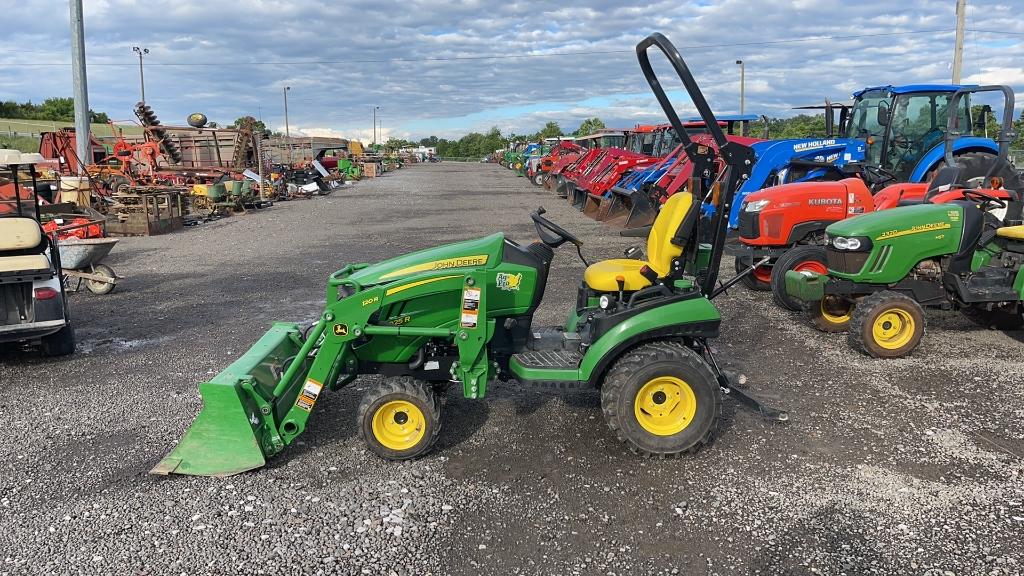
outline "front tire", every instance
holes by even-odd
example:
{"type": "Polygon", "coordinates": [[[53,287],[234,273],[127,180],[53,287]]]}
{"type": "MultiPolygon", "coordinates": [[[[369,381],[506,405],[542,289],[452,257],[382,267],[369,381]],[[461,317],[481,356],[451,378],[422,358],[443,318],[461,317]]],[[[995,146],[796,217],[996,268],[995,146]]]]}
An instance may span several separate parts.
{"type": "Polygon", "coordinates": [[[859,302],[852,315],[848,335],[850,345],[868,355],[877,358],[896,358],[908,355],[917,347],[925,332],[925,320],[923,308],[914,300],[907,296],[897,292],[887,290],[872,294],[864,298],[859,302]]]}
{"type": "Polygon", "coordinates": [[[828,269],[825,250],[822,246],[810,245],[799,245],[787,251],[777,259],[771,270],[770,283],[774,301],[780,306],[791,311],[801,311],[804,307],[801,301],[786,293],[785,276],[789,270],[814,272],[820,274],[827,274],[828,269]]]}
{"type": "Polygon", "coordinates": [[[677,343],[664,341],[645,344],[629,352],[617,360],[606,376],[601,393],[602,410],[609,429],[634,452],[647,457],[673,457],[686,452],[694,452],[710,442],[717,428],[721,405],[719,384],[705,361],[693,351],[677,343]]]}
{"type": "Polygon", "coordinates": [[[833,295],[827,295],[822,300],[809,303],[805,309],[805,313],[813,326],[822,331],[828,333],[845,332],[848,328],[855,305],[853,301],[833,295]]]}
{"type": "Polygon", "coordinates": [[[393,460],[407,460],[426,454],[437,440],[441,427],[441,409],[438,395],[429,384],[409,377],[397,377],[386,379],[366,393],[359,406],[358,413],[360,434],[370,451],[384,459],[393,460]]]}
{"type": "MultiPolygon", "coordinates": [[[[769,262],[756,268],[752,271],[741,278],[740,283],[745,287],[754,291],[766,291],[771,288],[770,281],[772,265],[769,262]]],[[[738,256],[734,264],[734,269],[737,275],[746,270],[750,266],[742,262],[738,256]]]]}
{"type": "MultiPolygon", "coordinates": [[[[115,288],[117,284],[94,280],[87,280],[86,285],[87,289],[94,294],[101,295],[111,293],[115,288]]],[[[98,264],[93,267],[92,273],[97,275],[106,277],[115,280],[116,276],[114,272],[110,267],[103,264],[98,264]]]]}

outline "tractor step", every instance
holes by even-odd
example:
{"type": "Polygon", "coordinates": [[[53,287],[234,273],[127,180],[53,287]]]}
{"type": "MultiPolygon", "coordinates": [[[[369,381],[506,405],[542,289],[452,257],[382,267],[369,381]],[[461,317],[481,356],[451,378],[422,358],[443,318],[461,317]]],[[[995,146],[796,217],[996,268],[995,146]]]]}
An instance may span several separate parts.
{"type": "Polygon", "coordinates": [[[583,355],[577,352],[562,350],[544,350],[542,351],[529,351],[513,355],[514,359],[525,368],[538,369],[575,369],[578,367],[583,355]]]}
{"type": "Polygon", "coordinates": [[[561,328],[545,328],[531,333],[531,337],[527,347],[533,351],[543,351],[560,350],[575,351],[579,350],[581,339],[579,334],[574,332],[566,332],[561,328]]]}

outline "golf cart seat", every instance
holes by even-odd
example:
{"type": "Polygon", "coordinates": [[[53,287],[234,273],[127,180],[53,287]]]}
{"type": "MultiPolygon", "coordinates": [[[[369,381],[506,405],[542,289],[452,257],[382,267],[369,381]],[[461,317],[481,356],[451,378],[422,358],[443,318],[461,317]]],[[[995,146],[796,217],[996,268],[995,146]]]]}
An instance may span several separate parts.
{"type": "Polygon", "coordinates": [[[0,274],[31,271],[50,270],[49,260],[44,254],[47,243],[38,222],[32,218],[16,217],[0,218],[0,274]]]}
{"type": "Polygon", "coordinates": [[[684,247],[676,244],[673,240],[678,237],[683,238],[688,237],[687,231],[697,219],[699,212],[691,193],[680,192],[671,196],[664,204],[657,216],[647,238],[646,261],[634,259],[614,259],[597,262],[589,266],[584,273],[584,281],[591,290],[602,292],[619,291],[618,277],[625,281],[622,289],[627,292],[640,290],[653,284],[654,273],[658,279],[667,276],[672,269],[673,261],[682,255],[684,247]],[[644,272],[645,266],[652,272],[644,272]]]}

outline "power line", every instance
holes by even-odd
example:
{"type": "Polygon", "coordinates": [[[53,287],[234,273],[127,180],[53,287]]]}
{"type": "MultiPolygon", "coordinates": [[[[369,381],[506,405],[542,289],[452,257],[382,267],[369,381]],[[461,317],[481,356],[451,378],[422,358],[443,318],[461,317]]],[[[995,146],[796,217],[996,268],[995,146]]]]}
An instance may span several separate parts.
{"type": "MultiPolygon", "coordinates": [[[[434,62],[501,60],[577,56],[585,56],[623,54],[633,54],[634,50],[605,50],[524,54],[512,54],[469,56],[403,58],[323,60],[289,61],[207,62],[147,62],[147,66],[208,67],[283,66],[386,63],[393,62],[427,63],[434,62]]],[[[830,35],[778,40],[680,46],[679,50],[701,50],[738,47],[776,45],[821,41],[851,40],[856,39],[942,33],[953,33],[955,29],[932,29],[924,30],[848,35],[830,35]]],[[[47,66],[68,66],[66,62],[46,62],[42,63],[3,63],[0,67],[47,66]]],[[[89,66],[108,66],[113,67],[134,66],[133,63],[112,62],[102,63],[89,62],[89,66]]],[[[1001,35],[1010,34],[1024,35],[1024,33],[1010,33],[999,31],[990,31],[1001,35]]]]}

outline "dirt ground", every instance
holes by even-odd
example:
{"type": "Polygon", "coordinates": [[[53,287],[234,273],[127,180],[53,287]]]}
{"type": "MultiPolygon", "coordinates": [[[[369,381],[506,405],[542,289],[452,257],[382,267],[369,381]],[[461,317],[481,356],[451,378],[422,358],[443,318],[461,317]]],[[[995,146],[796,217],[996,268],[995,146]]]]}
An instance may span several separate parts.
{"type": "MultiPolygon", "coordinates": [[[[1024,402],[1021,334],[983,330],[955,313],[929,312],[925,340],[913,357],[890,361],[872,360],[849,349],[844,336],[815,332],[800,316],[772,306],[769,296],[735,287],[715,301],[723,313],[722,335],[714,344],[727,368],[746,376],[747,390],[792,415],[789,424],[769,424],[727,399],[716,441],[696,455],[665,461],[638,459],[613,438],[602,419],[597,392],[554,393],[510,383],[495,384],[485,401],[466,400],[451,392],[444,407],[442,436],[431,455],[411,463],[386,463],[366,452],[355,430],[355,407],[370,378],[320,401],[303,438],[260,470],[227,479],[152,476],[146,473],[174,444],[202,406],[196,386],[243,352],[275,320],[311,322],[321,313],[326,276],[348,263],[370,262],[429,246],[501,231],[524,243],[533,240],[529,211],[542,204],[553,220],[580,234],[589,259],[616,257],[637,239],[623,238],[568,207],[554,195],[494,164],[414,165],[311,200],[289,202],[165,236],[123,239],[107,261],[125,280],[112,295],[74,294],[71,301],[80,351],[68,359],[43,360],[37,354],[10,350],[0,353],[0,419],[7,431],[0,442],[0,574],[841,574],[1004,575],[1024,573],[1024,402]]],[[[557,254],[537,324],[559,324],[573,302],[583,266],[565,246],[557,254]]],[[[725,258],[722,275],[731,275],[732,260],[725,258]]]]}

